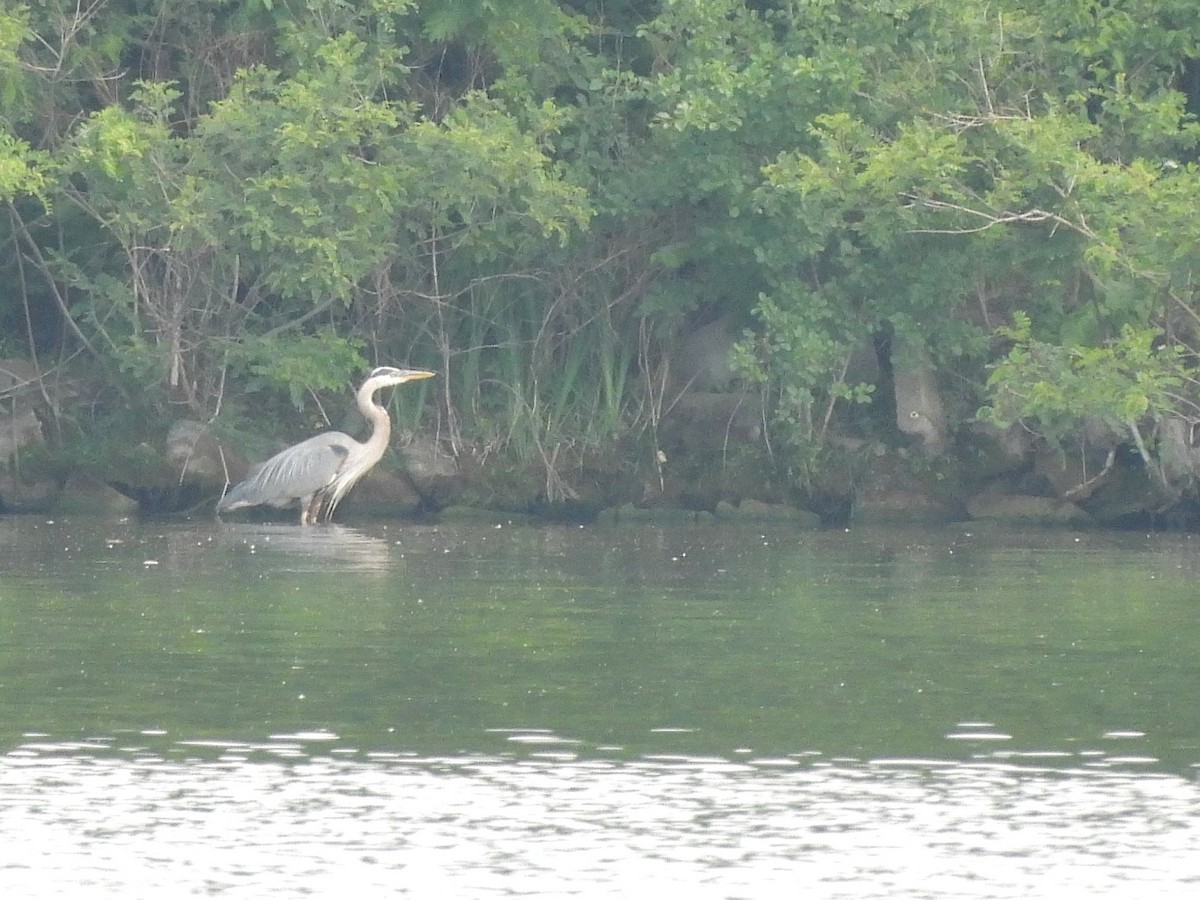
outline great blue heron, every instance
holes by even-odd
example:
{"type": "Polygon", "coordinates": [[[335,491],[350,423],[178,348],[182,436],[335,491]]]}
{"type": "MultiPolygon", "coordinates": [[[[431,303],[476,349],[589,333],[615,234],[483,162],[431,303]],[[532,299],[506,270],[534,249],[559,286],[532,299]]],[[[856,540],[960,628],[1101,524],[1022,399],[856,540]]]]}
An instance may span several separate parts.
{"type": "Polygon", "coordinates": [[[219,513],[244,507],[261,505],[284,507],[298,500],[301,508],[301,525],[313,524],[320,518],[328,520],[343,497],[382,457],[389,443],[391,424],[387,411],[375,401],[375,394],[385,387],[434,376],[433,371],[384,367],[373,369],[356,394],[357,407],[372,426],[372,433],[366,442],[360,442],[344,433],[336,431],[324,432],[285,449],[262,464],[248,477],[223,496],[216,507],[219,513]]]}

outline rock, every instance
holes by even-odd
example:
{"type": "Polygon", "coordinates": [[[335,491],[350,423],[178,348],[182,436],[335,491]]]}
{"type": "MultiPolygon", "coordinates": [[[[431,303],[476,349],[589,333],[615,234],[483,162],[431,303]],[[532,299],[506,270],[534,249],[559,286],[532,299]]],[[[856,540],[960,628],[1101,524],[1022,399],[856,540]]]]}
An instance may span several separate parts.
{"type": "Polygon", "coordinates": [[[89,476],[81,474],[73,474],[68,479],[53,506],[55,514],[96,515],[118,516],[135,514],[138,508],[138,502],[113,488],[89,476]]]}
{"type": "Polygon", "coordinates": [[[691,329],[681,336],[676,352],[672,356],[673,369],[673,390],[678,393],[693,391],[719,391],[728,387],[736,376],[729,359],[738,337],[733,331],[729,316],[721,316],[715,320],[691,329]]]}
{"type": "Polygon", "coordinates": [[[1200,476],[1200,446],[1197,446],[1199,434],[1198,422],[1178,417],[1170,417],[1163,422],[1160,431],[1158,454],[1166,480],[1173,485],[1185,486],[1200,476]]]}
{"type": "Polygon", "coordinates": [[[895,403],[898,429],[905,434],[919,438],[925,452],[930,455],[940,455],[947,449],[949,434],[947,418],[933,368],[911,353],[905,353],[897,347],[892,352],[895,403]]]}
{"type": "Polygon", "coordinates": [[[989,423],[976,421],[971,426],[966,436],[964,458],[976,477],[987,479],[1024,470],[1028,467],[1034,451],[1034,442],[1029,432],[1017,422],[1003,429],[989,423]]]}
{"type": "Polygon", "coordinates": [[[1034,474],[1041,477],[1058,497],[1076,502],[1085,500],[1094,492],[1105,485],[1113,475],[1113,450],[1101,448],[1086,449],[1078,453],[1066,454],[1040,445],[1034,455],[1034,474]]]}
{"type": "Polygon", "coordinates": [[[1162,511],[1169,508],[1179,499],[1178,495],[1168,494],[1157,478],[1151,478],[1147,469],[1122,466],[1117,466],[1112,477],[1107,478],[1103,486],[1086,498],[1079,501],[1079,505],[1094,522],[1103,525],[1119,525],[1123,523],[1140,523],[1150,521],[1162,511]]]}
{"type": "Polygon", "coordinates": [[[880,384],[883,375],[876,346],[872,338],[861,341],[851,349],[843,379],[847,385],[867,384],[876,386],[880,384]]]}
{"type": "Polygon", "coordinates": [[[41,423],[32,408],[23,405],[14,398],[11,404],[16,407],[12,412],[0,413],[0,461],[6,461],[17,455],[20,450],[31,445],[39,445],[45,443],[41,423]]]}
{"type": "Polygon", "coordinates": [[[712,514],[705,511],[697,511],[674,507],[659,507],[647,508],[637,507],[632,504],[625,504],[619,507],[610,507],[600,511],[596,520],[603,523],[638,523],[662,525],[674,525],[712,521],[712,514]]]}
{"type": "Polygon", "coordinates": [[[8,512],[45,512],[52,508],[61,490],[58,481],[50,478],[27,481],[15,472],[0,473],[0,510],[8,512]]]}
{"type": "Polygon", "coordinates": [[[738,376],[731,363],[731,354],[739,337],[729,316],[721,317],[683,332],[670,358],[670,381],[667,391],[667,407],[664,411],[664,445],[710,448],[728,446],[732,439],[753,441],[760,437],[762,424],[762,402],[758,392],[736,390],[738,376]]]}
{"type": "Polygon", "coordinates": [[[339,507],[339,512],[348,515],[360,514],[365,516],[382,518],[413,513],[421,506],[422,497],[404,477],[377,467],[369,472],[348,494],[339,507]]]}
{"type": "Polygon", "coordinates": [[[951,505],[932,497],[922,490],[893,489],[887,492],[875,494],[869,498],[856,498],[849,519],[856,524],[942,524],[958,520],[961,516],[959,510],[951,505]]]}
{"type": "Polygon", "coordinates": [[[493,510],[481,507],[462,505],[451,505],[439,511],[437,515],[438,521],[444,523],[481,523],[499,525],[529,524],[536,520],[529,514],[493,510]]]}
{"type": "Polygon", "coordinates": [[[0,359],[0,395],[10,396],[18,395],[35,390],[41,376],[37,368],[30,361],[14,358],[0,359]]]}
{"type": "Polygon", "coordinates": [[[0,363],[0,397],[4,400],[0,414],[0,462],[5,470],[0,475],[0,509],[11,511],[46,511],[51,507],[60,490],[59,481],[54,478],[41,478],[30,475],[29,467],[22,465],[21,451],[31,447],[45,445],[45,440],[42,425],[31,404],[39,394],[35,394],[39,374],[33,365],[20,359],[2,359],[0,363]]]}
{"type": "Polygon", "coordinates": [[[763,420],[762,398],[758,392],[723,392],[689,391],[678,398],[666,419],[665,427],[669,433],[695,447],[719,448],[727,445],[733,440],[740,442],[757,441],[761,435],[763,420]]]}
{"type": "Polygon", "coordinates": [[[1074,504],[1054,498],[1017,494],[1009,494],[993,490],[987,490],[967,500],[967,513],[973,519],[1013,524],[1086,525],[1091,521],[1087,513],[1074,504]]]}
{"type": "Polygon", "coordinates": [[[192,420],[179,420],[172,425],[167,435],[165,450],[167,462],[179,482],[185,484],[190,483],[219,489],[227,483],[234,484],[243,479],[249,470],[248,462],[239,454],[221,445],[208,427],[202,423],[192,420]]]}
{"type": "Polygon", "coordinates": [[[41,421],[35,413],[33,405],[40,396],[38,389],[40,373],[30,362],[19,359],[0,359],[0,399],[4,400],[0,414],[0,462],[11,459],[24,447],[45,443],[41,421]]]}
{"type": "MultiPolygon", "coordinates": [[[[44,374],[30,361],[18,358],[0,358],[0,398],[16,400],[18,406],[35,407],[46,415],[57,417],[64,405],[78,403],[82,398],[94,395],[96,385],[95,378],[90,381],[66,375],[60,368],[52,375],[44,374]]],[[[16,411],[10,405],[9,411],[16,411]]]]}
{"type": "Polygon", "coordinates": [[[932,370],[923,369],[911,372],[895,372],[895,395],[897,411],[897,427],[902,433],[919,438],[923,449],[928,455],[941,455],[948,447],[948,430],[944,411],[935,384],[932,370]]]}
{"type": "Polygon", "coordinates": [[[961,505],[931,491],[928,486],[912,474],[907,461],[898,454],[885,454],[877,458],[855,496],[850,518],[856,524],[910,523],[937,524],[955,521],[962,517],[961,505]]]}
{"type": "Polygon", "coordinates": [[[736,505],[723,500],[717,504],[715,515],[718,520],[737,522],[785,522],[808,528],[820,527],[821,521],[820,516],[815,513],[784,504],[768,503],[752,499],[745,499],[736,505]]]}
{"type": "Polygon", "coordinates": [[[458,494],[462,487],[459,467],[454,457],[442,450],[434,438],[424,435],[407,435],[398,448],[398,452],[404,461],[406,473],[412,485],[421,496],[431,500],[440,506],[449,505],[449,499],[458,494]]]}

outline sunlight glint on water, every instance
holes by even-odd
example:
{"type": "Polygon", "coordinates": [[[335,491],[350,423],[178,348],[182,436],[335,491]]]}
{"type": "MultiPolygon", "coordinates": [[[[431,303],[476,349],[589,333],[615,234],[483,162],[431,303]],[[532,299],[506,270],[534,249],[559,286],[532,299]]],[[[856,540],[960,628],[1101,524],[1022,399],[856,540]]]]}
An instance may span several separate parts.
{"type": "Polygon", "coordinates": [[[528,896],[643,896],[653,889],[687,888],[690,896],[787,896],[803,883],[815,897],[971,896],[975,897],[1130,896],[1158,885],[1174,889],[1200,879],[1195,787],[1170,776],[1145,777],[1124,773],[1019,769],[992,763],[940,765],[898,760],[855,766],[761,766],[715,761],[633,762],[517,760],[486,757],[369,761],[313,757],[291,765],[233,760],[195,763],[31,753],[10,756],[0,770],[6,850],[0,876],[9,897],[70,896],[73,890],[175,897],[187,892],[240,896],[334,895],[340,887],[462,896],[507,892],[528,896]]]}

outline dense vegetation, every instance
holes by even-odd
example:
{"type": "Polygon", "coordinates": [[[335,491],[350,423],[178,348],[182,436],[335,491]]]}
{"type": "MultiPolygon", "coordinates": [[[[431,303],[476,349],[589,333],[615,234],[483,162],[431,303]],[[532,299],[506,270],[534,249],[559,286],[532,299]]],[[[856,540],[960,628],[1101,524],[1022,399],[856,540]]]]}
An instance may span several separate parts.
{"type": "Polygon", "coordinates": [[[651,474],[662,458],[660,429],[678,394],[679,335],[717,318],[742,335],[733,362],[763,403],[757,458],[782,483],[802,490],[820,473],[835,431],[879,436],[884,392],[851,363],[863,347],[892,348],[892,363],[936,370],[956,433],[975,422],[1021,423],[1044,444],[1072,451],[1101,426],[1152,463],[1163,422],[1200,420],[1195,361],[1200,345],[1200,168],[1200,7],[1192,0],[761,0],[504,0],[24,0],[0,12],[0,356],[31,358],[43,373],[67,372],[90,388],[86,403],[59,410],[60,445],[98,454],[157,440],[171,420],[188,416],[235,435],[261,414],[285,435],[321,418],[369,364],[388,361],[437,368],[436,388],[397,392],[396,412],[410,427],[420,420],[456,456],[536,462],[547,500],[571,495],[573,471],[590,453],[620,451],[651,474]]]}

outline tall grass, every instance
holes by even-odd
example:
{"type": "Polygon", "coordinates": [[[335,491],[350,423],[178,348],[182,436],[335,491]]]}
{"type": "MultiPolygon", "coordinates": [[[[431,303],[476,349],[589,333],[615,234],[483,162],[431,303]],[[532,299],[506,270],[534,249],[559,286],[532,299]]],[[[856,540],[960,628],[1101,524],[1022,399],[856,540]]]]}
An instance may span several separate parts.
{"type": "Polygon", "coordinates": [[[424,320],[410,320],[409,327],[432,332],[433,342],[449,348],[445,416],[455,423],[463,451],[481,458],[503,453],[518,462],[539,465],[545,470],[546,498],[551,501],[572,497],[570,471],[591,455],[611,449],[621,438],[647,425],[639,411],[646,405],[634,394],[641,382],[635,376],[638,357],[638,321],[617,304],[552,294],[549,284],[535,279],[483,281],[459,296],[459,303],[444,303],[436,311],[429,307],[424,320]]]}

